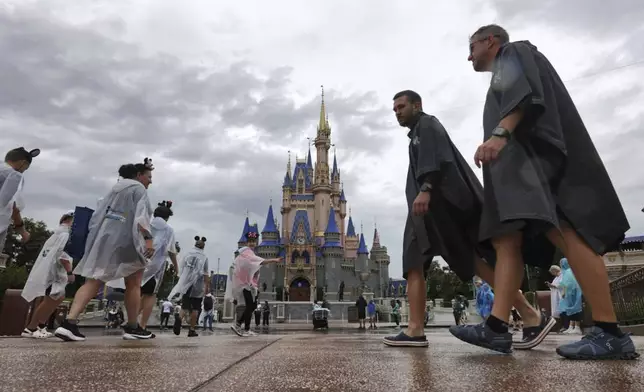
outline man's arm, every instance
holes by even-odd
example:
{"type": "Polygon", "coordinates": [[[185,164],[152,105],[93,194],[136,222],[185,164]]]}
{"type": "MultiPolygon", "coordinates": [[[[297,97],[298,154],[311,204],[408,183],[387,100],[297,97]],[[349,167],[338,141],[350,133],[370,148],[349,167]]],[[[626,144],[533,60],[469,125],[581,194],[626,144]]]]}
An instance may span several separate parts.
{"type": "Polygon", "coordinates": [[[176,254],[172,252],[168,252],[168,254],[174,268],[175,274],[178,274],[178,264],[176,256],[176,254]]]}

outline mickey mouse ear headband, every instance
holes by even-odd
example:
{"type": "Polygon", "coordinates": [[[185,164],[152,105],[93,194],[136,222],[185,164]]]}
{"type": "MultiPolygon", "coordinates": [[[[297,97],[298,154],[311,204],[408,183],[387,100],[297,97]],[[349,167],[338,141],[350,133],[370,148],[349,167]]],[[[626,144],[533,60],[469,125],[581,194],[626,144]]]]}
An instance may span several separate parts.
{"type": "Polygon", "coordinates": [[[154,170],[154,166],[151,159],[147,157],[145,157],[143,163],[145,167],[149,170],[154,170]]]}
{"type": "Polygon", "coordinates": [[[37,148],[32,150],[28,151],[23,147],[19,147],[10,151],[11,152],[7,155],[13,155],[17,158],[14,160],[24,160],[28,162],[29,163],[31,163],[33,159],[34,158],[40,155],[41,150],[37,148]]]}
{"type": "Polygon", "coordinates": [[[200,241],[205,243],[206,242],[206,238],[204,237],[195,236],[195,238],[194,236],[195,241],[200,241]]]}
{"type": "Polygon", "coordinates": [[[159,207],[163,207],[172,208],[173,202],[171,201],[165,201],[165,200],[159,203],[158,204],[159,207]]]}

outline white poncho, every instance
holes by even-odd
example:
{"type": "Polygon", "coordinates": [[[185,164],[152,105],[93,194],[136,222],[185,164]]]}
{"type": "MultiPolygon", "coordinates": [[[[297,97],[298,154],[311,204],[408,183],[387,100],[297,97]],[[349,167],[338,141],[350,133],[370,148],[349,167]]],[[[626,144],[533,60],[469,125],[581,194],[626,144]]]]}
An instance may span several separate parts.
{"type": "MultiPolygon", "coordinates": [[[[156,282],[155,293],[162,282],[165,270],[168,251],[176,254],[174,231],[170,225],[163,219],[159,217],[154,217],[151,222],[151,233],[153,237],[153,245],[155,250],[154,254],[147,265],[144,272],[141,286],[145,285],[150,279],[155,278],[156,282]]],[[[118,279],[107,283],[107,286],[112,288],[125,289],[125,284],[124,279],[118,279]]]]}
{"type": "Polygon", "coordinates": [[[65,288],[68,282],[67,272],[60,261],[62,259],[72,262],[72,258],[63,251],[69,237],[70,227],[66,225],[60,225],[44,244],[37,259],[34,264],[22,291],[22,297],[28,302],[32,302],[36,297],[44,296],[48,287],[51,286],[50,298],[59,299],[63,297],[65,293],[65,288]]]}
{"type": "Polygon", "coordinates": [[[6,232],[11,222],[14,203],[19,210],[24,209],[24,204],[22,196],[22,190],[24,181],[23,174],[17,171],[5,163],[4,165],[0,166],[0,233],[6,232]]]}
{"type": "Polygon", "coordinates": [[[89,224],[89,232],[83,258],[75,269],[74,274],[101,281],[106,282],[126,277],[146,267],[147,261],[144,256],[145,246],[145,241],[139,229],[139,225],[151,233],[150,223],[152,210],[145,187],[138,181],[127,179],[122,179],[114,185],[110,193],[100,202],[99,207],[93,215],[89,224]]]}
{"type": "Polygon", "coordinates": [[[208,273],[208,259],[203,250],[195,246],[191,251],[186,254],[182,260],[179,279],[177,283],[171,291],[168,297],[171,300],[179,295],[183,296],[191,288],[190,297],[198,298],[205,296],[205,277],[208,273]]]}
{"type": "Polygon", "coordinates": [[[240,302],[244,300],[243,291],[245,289],[250,291],[254,298],[258,293],[259,272],[264,259],[256,255],[253,250],[247,247],[243,247],[238,250],[239,254],[235,259],[231,268],[228,279],[227,288],[225,295],[225,300],[236,300],[240,302]]]}

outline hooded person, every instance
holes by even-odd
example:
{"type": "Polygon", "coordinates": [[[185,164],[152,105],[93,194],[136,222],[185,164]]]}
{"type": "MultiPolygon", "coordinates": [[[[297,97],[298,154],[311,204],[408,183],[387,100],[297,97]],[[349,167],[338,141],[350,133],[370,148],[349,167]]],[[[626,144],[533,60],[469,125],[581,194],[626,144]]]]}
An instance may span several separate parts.
{"type": "Polygon", "coordinates": [[[5,155],[5,163],[0,169],[0,253],[3,250],[8,231],[9,225],[13,223],[13,227],[20,235],[24,244],[30,239],[30,233],[26,231],[21,214],[21,210],[25,207],[22,195],[23,187],[24,183],[23,174],[30,166],[34,157],[37,157],[40,153],[40,149],[35,149],[28,151],[23,147],[19,147],[11,150],[5,155]]]}
{"type": "Polygon", "coordinates": [[[207,240],[205,237],[195,236],[195,243],[194,248],[187,253],[182,259],[179,279],[177,283],[171,291],[168,297],[172,301],[176,296],[181,296],[181,312],[179,317],[175,317],[175,322],[173,328],[174,335],[180,335],[182,324],[182,320],[186,315],[190,315],[190,325],[188,337],[194,337],[198,336],[196,329],[199,313],[201,311],[203,298],[210,290],[209,286],[210,284],[208,259],[204,252],[205,244],[207,240]]]}
{"type": "Polygon", "coordinates": [[[482,325],[453,328],[449,331],[464,342],[508,354],[514,345],[508,323],[514,295],[522,282],[525,264],[547,269],[558,248],[570,262],[592,312],[593,326],[582,340],[557,347],[557,354],[569,359],[634,359],[639,357],[632,339],[620,330],[611,297],[608,275],[602,255],[620,244],[629,228],[624,210],[607,171],[571,96],[558,73],[544,54],[528,41],[511,42],[508,32],[499,25],[480,26],[469,39],[469,60],[475,72],[488,72],[492,74],[483,110],[482,144],[476,150],[474,162],[482,171],[485,186],[479,228],[479,241],[492,241],[496,252],[494,282],[495,300],[491,315],[482,325]]]}
{"type": "Polygon", "coordinates": [[[128,340],[139,339],[149,339],[152,335],[140,326],[137,321],[141,303],[141,282],[146,265],[154,253],[154,246],[150,223],[152,212],[147,190],[152,181],[152,161],[146,157],[143,164],[124,164],[119,170],[120,179],[100,203],[99,207],[91,217],[84,255],[74,270],[74,274],[85,277],[85,284],[77,291],[66,319],[55,332],[56,336],[65,341],[84,341],[85,337],[78,329],[77,320],[89,301],[96,296],[100,288],[107,282],[124,278],[126,290],[125,295],[125,305],[127,313],[127,324],[124,328],[123,338],[128,340]]]}
{"type": "Polygon", "coordinates": [[[30,302],[39,297],[44,297],[34,311],[30,322],[22,332],[22,337],[39,338],[48,338],[54,335],[46,330],[46,323],[50,316],[62,302],[65,297],[65,290],[68,283],[74,282],[74,276],[72,272],[72,258],[63,250],[69,239],[71,225],[73,221],[74,211],[69,211],[60,218],[59,225],[54,232],[45,242],[30,272],[21,294],[26,301],[30,302]]]}
{"type": "Polygon", "coordinates": [[[561,291],[561,298],[558,306],[558,310],[561,315],[565,315],[565,317],[570,323],[569,328],[563,333],[570,334],[582,334],[582,330],[581,326],[583,305],[582,300],[582,291],[566,258],[562,258],[560,262],[561,268],[561,279],[560,283],[561,291]]]}
{"type": "MultiPolygon", "coordinates": [[[[145,330],[150,316],[157,299],[157,294],[163,279],[167,265],[166,260],[169,257],[174,267],[174,271],[178,271],[178,267],[176,258],[175,235],[172,227],[167,222],[173,214],[172,207],[172,201],[162,201],[154,211],[150,226],[153,239],[154,253],[146,267],[143,273],[141,292],[142,296],[140,326],[145,330]]],[[[125,289],[125,283],[123,279],[108,282],[107,286],[120,289],[125,289]]],[[[151,334],[153,338],[156,335],[151,334]]]]}
{"type": "Polygon", "coordinates": [[[281,262],[283,258],[264,259],[256,255],[253,250],[257,243],[255,238],[249,238],[248,241],[249,246],[240,248],[236,253],[236,257],[233,263],[226,295],[227,300],[235,300],[239,304],[243,303],[245,307],[243,313],[239,315],[235,323],[231,328],[236,335],[243,337],[252,336],[256,334],[250,330],[252,316],[256,306],[255,299],[258,292],[259,274],[262,265],[281,262]],[[245,326],[242,331],[242,324],[245,326]]]}
{"type": "Polygon", "coordinates": [[[494,301],[494,295],[490,286],[481,280],[480,285],[477,285],[476,298],[476,307],[479,314],[484,320],[490,315],[494,301]]]}

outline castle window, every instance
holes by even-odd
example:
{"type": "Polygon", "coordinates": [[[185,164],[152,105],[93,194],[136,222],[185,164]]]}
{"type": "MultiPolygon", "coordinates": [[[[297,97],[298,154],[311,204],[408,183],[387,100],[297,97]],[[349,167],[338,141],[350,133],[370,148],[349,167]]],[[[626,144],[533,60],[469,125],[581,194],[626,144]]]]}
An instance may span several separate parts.
{"type": "Polygon", "coordinates": [[[298,189],[298,193],[303,193],[304,191],[304,180],[303,178],[299,178],[297,187],[298,189]]]}

